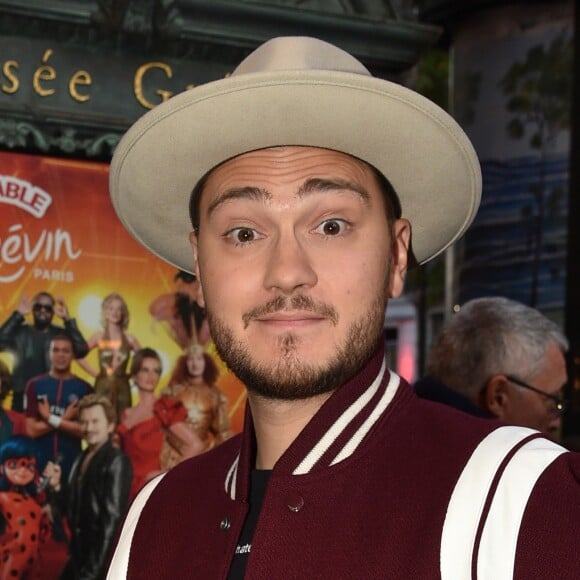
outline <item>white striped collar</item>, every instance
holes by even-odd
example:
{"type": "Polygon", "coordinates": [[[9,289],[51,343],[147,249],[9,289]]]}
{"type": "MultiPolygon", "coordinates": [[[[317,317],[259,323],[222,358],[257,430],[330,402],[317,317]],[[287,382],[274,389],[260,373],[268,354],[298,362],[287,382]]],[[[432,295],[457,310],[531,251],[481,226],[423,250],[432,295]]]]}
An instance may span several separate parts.
{"type": "MultiPolygon", "coordinates": [[[[333,466],[345,460],[355,452],[376,423],[384,413],[396,394],[401,381],[399,376],[391,371],[387,372],[386,360],[383,356],[378,373],[366,388],[359,388],[354,399],[337,415],[322,434],[308,446],[307,451],[300,456],[290,471],[292,475],[306,475],[316,468],[333,466]]],[[[232,499],[236,499],[238,472],[240,464],[240,454],[238,454],[228,471],[225,481],[225,491],[232,499]]],[[[346,385],[330,397],[329,402],[344,388],[349,389],[351,385],[346,385]]],[[[310,422],[315,423],[320,414],[320,410],[310,422]]],[[[302,439],[304,431],[296,439],[302,439]]]]}

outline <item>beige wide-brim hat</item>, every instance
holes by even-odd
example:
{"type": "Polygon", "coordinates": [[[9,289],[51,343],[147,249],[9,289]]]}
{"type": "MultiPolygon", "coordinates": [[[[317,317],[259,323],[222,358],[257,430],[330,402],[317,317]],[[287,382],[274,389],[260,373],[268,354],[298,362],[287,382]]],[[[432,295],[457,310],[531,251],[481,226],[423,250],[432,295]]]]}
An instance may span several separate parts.
{"type": "Polygon", "coordinates": [[[442,109],[424,97],[400,85],[373,77],[359,61],[339,48],[317,39],[304,37],[285,37],[270,40],[251,53],[229,77],[199,86],[177,95],[144,115],[129,129],[116,148],[110,171],[110,191],[115,210],[128,231],[150,251],[181,270],[192,272],[194,265],[188,238],[192,228],[188,211],[190,194],[197,181],[213,168],[226,160],[246,152],[274,146],[289,145],[321,147],[346,153],[368,162],[384,174],[394,186],[400,200],[403,216],[411,222],[413,255],[418,263],[423,263],[439,254],[463,234],[474,218],[481,196],[481,173],[477,157],[469,140],[457,123],[442,109]]]}

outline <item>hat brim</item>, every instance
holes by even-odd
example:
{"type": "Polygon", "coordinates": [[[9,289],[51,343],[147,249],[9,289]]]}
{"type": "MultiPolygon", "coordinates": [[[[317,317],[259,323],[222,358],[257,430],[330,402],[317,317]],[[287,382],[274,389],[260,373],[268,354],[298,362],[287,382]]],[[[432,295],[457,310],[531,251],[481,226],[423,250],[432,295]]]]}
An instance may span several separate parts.
{"type": "Polygon", "coordinates": [[[272,146],[293,145],[327,148],[352,155],[373,165],[389,179],[399,196],[403,216],[411,222],[413,255],[418,263],[424,263],[440,253],[460,237],[472,221],[479,205],[481,190],[480,166],[470,141],[456,122],[437,105],[405,87],[384,80],[351,73],[320,71],[291,71],[248,74],[212,82],[179,94],[146,114],[131,127],[118,145],[111,164],[110,189],[114,208],[128,231],[150,251],[181,270],[192,272],[194,267],[188,238],[192,228],[188,213],[189,200],[194,184],[210,170],[224,161],[243,153],[272,146]]]}

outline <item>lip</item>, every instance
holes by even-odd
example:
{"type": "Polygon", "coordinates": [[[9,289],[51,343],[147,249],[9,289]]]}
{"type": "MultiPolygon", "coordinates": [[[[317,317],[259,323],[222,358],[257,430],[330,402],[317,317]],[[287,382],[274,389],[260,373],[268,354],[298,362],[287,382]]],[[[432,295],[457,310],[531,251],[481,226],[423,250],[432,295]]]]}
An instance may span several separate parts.
{"type": "Polygon", "coordinates": [[[278,312],[258,317],[254,320],[259,323],[267,326],[278,327],[294,327],[309,326],[323,322],[327,320],[326,318],[316,313],[303,311],[292,311],[288,312],[278,312]]]}

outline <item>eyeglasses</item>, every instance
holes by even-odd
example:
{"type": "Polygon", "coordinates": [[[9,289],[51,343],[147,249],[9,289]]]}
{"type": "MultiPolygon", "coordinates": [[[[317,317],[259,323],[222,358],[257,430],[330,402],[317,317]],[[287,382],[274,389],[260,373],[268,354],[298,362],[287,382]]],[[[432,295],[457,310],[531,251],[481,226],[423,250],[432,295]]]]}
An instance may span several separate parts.
{"type": "Polygon", "coordinates": [[[506,378],[511,382],[519,386],[530,390],[548,399],[554,403],[557,412],[561,414],[565,411],[566,407],[566,401],[563,397],[547,393],[537,388],[532,386],[521,380],[509,375],[506,375],[506,378]]]}
{"type": "Polygon", "coordinates": [[[33,305],[33,310],[37,312],[44,310],[48,312],[53,312],[54,309],[52,305],[49,304],[37,303],[33,305]]]}

